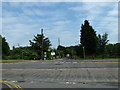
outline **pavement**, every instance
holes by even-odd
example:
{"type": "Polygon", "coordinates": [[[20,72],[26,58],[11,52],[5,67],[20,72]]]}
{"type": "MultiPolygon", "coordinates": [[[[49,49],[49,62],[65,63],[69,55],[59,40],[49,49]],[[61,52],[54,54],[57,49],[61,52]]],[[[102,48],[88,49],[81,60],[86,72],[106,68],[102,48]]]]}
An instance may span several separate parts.
{"type": "Polygon", "coordinates": [[[3,63],[2,66],[2,79],[16,84],[21,86],[23,89],[26,88],[118,88],[118,76],[119,78],[118,69],[119,69],[118,64],[116,59],[108,60],[103,62],[96,60],[92,61],[92,60],[86,62],[86,61],[83,62],[75,60],[61,59],[57,59],[59,60],[41,61],[24,62],[10,63],[3,63]]]}

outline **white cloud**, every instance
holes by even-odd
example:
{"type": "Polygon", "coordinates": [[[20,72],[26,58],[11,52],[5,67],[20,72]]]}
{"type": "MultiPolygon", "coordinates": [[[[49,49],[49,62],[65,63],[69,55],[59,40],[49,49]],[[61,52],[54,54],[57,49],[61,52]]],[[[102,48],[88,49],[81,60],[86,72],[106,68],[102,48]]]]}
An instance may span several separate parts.
{"type": "Polygon", "coordinates": [[[108,12],[108,16],[110,16],[117,17],[118,15],[118,3],[117,3],[113,5],[112,6],[112,10],[108,12]]]}
{"type": "Polygon", "coordinates": [[[68,9],[73,10],[80,13],[77,13],[79,14],[75,16],[78,18],[84,18],[82,20],[88,19],[87,20],[91,21],[91,23],[95,24],[92,22],[103,17],[101,15],[104,13],[105,13],[106,9],[105,11],[104,9],[109,7],[111,4],[112,3],[105,3],[99,2],[101,3],[95,2],[84,2],[86,3],[82,3],[81,5],[75,7],[71,7],[68,9]]]}
{"type": "Polygon", "coordinates": [[[60,21],[54,22],[52,27],[51,28],[47,28],[47,30],[45,30],[45,34],[49,36],[49,37],[52,42],[54,48],[56,48],[58,45],[58,39],[59,37],[61,41],[61,45],[67,46],[74,45],[75,45],[77,40],[79,40],[79,28],[77,31],[75,30],[76,31],[72,30],[73,28],[70,29],[70,28],[67,27],[72,23],[68,20],[69,21],[67,21],[60,21]],[[66,25],[67,24],[69,25],[66,25]]]}
{"type": "MultiPolygon", "coordinates": [[[[85,19],[88,19],[90,22],[90,26],[91,24],[96,31],[97,29],[97,33],[103,34],[103,33],[107,32],[109,35],[110,42],[116,42],[117,40],[117,33],[118,28],[117,23],[117,8],[116,4],[110,3],[82,3],[81,6],[76,5],[76,7],[74,4],[74,7],[68,7],[70,11],[71,10],[72,10],[71,14],[77,15],[76,16],[76,20],[72,18],[67,18],[69,17],[68,13],[66,13],[66,11],[59,10],[59,8],[55,10],[49,10],[44,10],[41,8],[32,8],[32,6],[34,7],[38,7],[42,4],[39,3],[35,4],[34,2],[34,5],[27,4],[23,4],[23,7],[19,9],[23,12],[18,14],[15,13],[17,12],[8,11],[10,12],[4,11],[4,16],[6,13],[6,17],[3,17],[3,33],[7,38],[7,39],[10,43],[11,46],[16,45],[17,45],[18,42],[21,45],[29,45],[29,40],[31,40],[35,34],[40,33],[40,28],[43,28],[44,30],[45,36],[49,37],[49,38],[52,42],[53,47],[57,46],[58,38],[59,36],[61,40],[61,44],[66,46],[71,45],[75,45],[75,42],[80,39],[79,38],[80,36],[79,37],[80,24],[82,24],[85,19]],[[44,16],[48,16],[44,18],[42,18],[44,16]],[[14,14],[15,14],[17,15],[15,17],[14,14]]],[[[45,7],[50,6],[51,3],[47,3],[45,7]]],[[[22,6],[20,6],[12,5],[17,8],[22,6]]]]}
{"type": "Polygon", "coordinates": [[[109,37],[109,41],[110,39],[109,43],[114,43],[118,42],[118,16],[117,7],[116,9],[117,4],[112,5],[114,6],[112,10],[111,8],[110,12],[109,10],[106,16],[101,19],[102,23],[101,21],[99,25],[100,29],[99,27],[99,33],[101,34],[105,32],[107,32],[109,37]]]}
{"type": "Polygon", "coordinates": [[[52,24],[54,25],[65,26],[66,24],[70,24],[70,21],[68,20],[64,20],[66,21],[57,21],[52,24]]]}
{"type": "Polygon", "coordinates": [[[1,0],[4,2],[118,2],[120,0],[1,0]]]}
{"type": "Polygon", "coordinates": [[[29,24],[29,22],[27,25],[27,22],[29,20],[24,18],[24,20],[21,16],[21,18],[17,17],[8,17],[10,18],[6,17],[8,18],[3,18],[3,23],[2,27],[3,25],[2,30],[2,35],[6,37],[8,42],[9,42],[11,48],[13,45],[17,45],[19,43],[21,45],[25,45],[23,46],[28,45],[29,45],[29,40],[33,38],[33,36],[37,34],[38,32],[39,34],[39,25],[34,23],[33,24],[29,24]],[[35,29],[38,28],[38,30],[35,29]],[[26,25],[25,23],[26,21],[26,25]]]}
{"type": "Polygon", "coordinates": [[[85,3],[82,4],[82,5],[74,7],[70,7],[69,9],[74,11],[79,12],[79,15],[75,16],[78,18],[81,18],[81,22],[85,20],[86,19],[90,21],[90,23],[97,32],[97,34],[102,34],[106,32],[108,33],[111,44],[113,42],[115,42],[113,43],[118,42],[118,3],[103,3],[89,2],[89,3],[87,2],[85,3]],[[84,17],[83,15],[84,13],[84,17]]]}
{"type": "Polygon", "coordinates": [[[40,34],[40,28],[42,28],[46,31],[44,31],[46,36],[49,37],[50,37],[50,39],[55,47],[56,44],[53,42],[58,42],[55,39],[55,37],[58,38],[56,35],[63,30],[65,25],[69,23],[71,21],[56,21],[56,18],[59,19],[56,17],[55,19],[53,16],[53,19],[51,18],[45,19],[41,19],[37,20],[33,18],[31,18],[25,15],[26,14],[21,14],[21,17],[17,16],[19,17],[4,17],[3,20],[3,33],[2,31],[3,37],[5,34],[5,38],[6,36],[8,43],[9,41],[10,45],[11,49],[13,45],[17,45],[18,43],[23,46],[28,45],[29,45],[29,40],[32,40],[34,35],[38,34],[39,32],[40,34]],[[48,28],[47,28],[46,29],[47,25],[53,25],[48,28]],[[48,32],[48,34],[46,30],[48,29],[50,30],[48,32]],[[51,23],[50,22],[51,20],[54,20],[51,23]],[[52,27],[54,28],[50,29],[49,29],[50,28],[51,28],[52,27]],[[55,27],[53,27],[53,26],[57,26],[55,27]]]}
{"type": "MultiPolygon", "coordinates": [[[[29,7],[31,8],[22,8],[22,10],[24,14],[24,15],[33,16],[38,16],[36,17],[40,16],[44,16],[51,15],[51,12],[49,11],[45,11],[39,8],[33,8],[29,7]]],[[[21,12],[21,14],[22,14],[22,13],[21,12]]]]}

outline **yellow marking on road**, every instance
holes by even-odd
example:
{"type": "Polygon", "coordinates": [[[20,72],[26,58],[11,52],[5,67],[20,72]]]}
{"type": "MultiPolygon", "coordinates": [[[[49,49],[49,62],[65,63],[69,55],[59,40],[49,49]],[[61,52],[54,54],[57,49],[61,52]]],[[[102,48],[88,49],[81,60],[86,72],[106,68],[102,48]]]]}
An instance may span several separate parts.
{"type": "Polygon", "coordinates": [[[14,83],[4,80],[0,80],[0,81],[5,83],[11,85],[19,90],[23,90],[24,89],[20,86],[14,83]]]}
{"type": "Polygon", "coordinates": [[[120,63],[120,62],[108,62],[100,61],[102,62],[98,61],[81,61],[81,63],[120,63]]]}

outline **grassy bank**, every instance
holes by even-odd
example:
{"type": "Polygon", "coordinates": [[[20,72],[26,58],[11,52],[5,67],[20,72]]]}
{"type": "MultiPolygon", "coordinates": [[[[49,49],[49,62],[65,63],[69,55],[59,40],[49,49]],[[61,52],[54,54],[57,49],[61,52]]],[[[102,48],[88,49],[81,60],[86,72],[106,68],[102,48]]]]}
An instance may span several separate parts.
{"type": "MultiPolygon", "coordinates": [[[[11,63],[22,62],[26,62],[33,61],[31,62],[38,61],[44,61],[42,60],[25,60],[21,59],[17,59],[15,60],[0,60],[0,63],[11,63]]],[[[103,58],[105,59],[101,58],[93,58],[95,59],[91,58],[84,58],[86,59],[82,58],[74,58],[69,60],[82,60],[80,61],[87,60],[105,60],[116,59],[120,59],[120,58],[103,58]]]]}
{"type": "Polygon", "coordinates": [[[11,63],[22,62],[35,61],[41,61],[39,60],[0,60],[0,63],[11,63]]]}
{"type": "Polygon", "coordinates": [[[85,59],[83,58],[76,57],[71,59],[76,60],[99,60],[112,59],[120,59],[120,57],[103,57],[105,58],[97,57],[94,58],[90,57],[86,57],[85,59]]]}

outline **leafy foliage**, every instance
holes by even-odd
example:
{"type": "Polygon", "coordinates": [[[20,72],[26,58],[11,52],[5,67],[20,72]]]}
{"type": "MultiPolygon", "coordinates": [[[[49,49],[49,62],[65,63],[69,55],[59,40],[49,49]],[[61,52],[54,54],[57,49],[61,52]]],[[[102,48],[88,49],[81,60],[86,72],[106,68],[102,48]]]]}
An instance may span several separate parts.
{"type": "Polygon", "coordinates": [[[0,34],[0,59],[2,59],[2,36],[0,34]]]}
{"type": "Polygon", "coordinates": [[[105,47],[109,40],[107,40],[108,36],[108,34],[106,33],[101,36],[99,33],[98,36],[98,40],[97,38],[98,42],[98,54],[102,54],[102,56],[104,59],[105,47]]]}
{"type": "Polygon", "coordinates": [[[8,43],[6,41],[5,37],[3,37],[0,35],[0,43],[1,43],[0,45],[0,47],[2,47],[2,57],[4,59],[5,56],[8,56],[10,54],[10,49],[8,43]],[[1,42],[2,42],[2,43],[1,42]],[[2,45],[1,45],[2,44],[2,45]]]}
{"type": "Polygon", "coordinates": [[[84,25],[82,24],[80,32],[81,31],[80,43],[83,44],[81,45],[85,47],[85,51],[87,55],[91,55],[96,53],[97,43],[97,38],[96,33],[92,27],[93,26],[90,26],[88,21],[86,19],[84,22],[84,25]]]}
{"type": "MultiPolygon", "coordinates": [[[[0,34],[0,52],[1,50],[3,55],[2,54],[3,59],[20,59],[31,60],[36,59],[38,60],[42,58],[42,53],[43,55],[45,51],[47,54],[47,55],[46,59],[61,58],[65,57],[69,55],[70,55],[69,58],[83,58],[83,46],[85,49],[85,56],[88,58],[94,58],[94,55],[99,58],[100,56],[100,59],[102,55],[102,58],[115,58],[119,57],[120,59],[120,43],[112,44],[107,44],[109,40],[108,39],[108,35],[109,34],[105,33],[102,35],[98,34],[97,36],[96,33],[96,32],[89,23],[88,20],[85,20],[81,27],[80,34],[81,32],[80,41],[81,44],[73,46],[66,47],[61,45],[58,46],[57,49],[50,49],[51,43],[48,37],[47,39],[43,34],[38,34],[35,36],[34,36],[33,40],[29,40],[31,46],[19,47],[15,48],[14,46],[13,50],[10,50],[8,43],[6,41],[5,37],[2,37],[0,34]],[[55,52],[56,55],[51,55],[51,52],[55,52]]],[[[1,57],[1,52],[0,53],[0,59],[1,57]]]]}
{"type": "Polygon", "coordinates": [[[117,57],[115,58],[119,57],[120,59],[120,43],[115,43],[117,44],[109,44],[104,47],[106,47],[106,51],[107,55],[105,56],[112,57],[117,57]]]}
{"type": "Polygon", "coordinates": [[[51,43],[49,39],[48,38],[44,38],[46,37],[42,34],[37,34],[37,36],[34,36],[34,38],[32,42],[30,39],[30,44],[32,47],[32,48],[34,51],[35,52],[39,55],[39,58],[41,58],[42,53],[45,52],[47,52],[49,48],[51,45],[51,43]],[[42,52],[42,51],[43,51],[43,52],[42,52]]]}
{"type": "Polygon", "coordinates": [[[66,48],[63,46],[59,45],[57,48],[57,55],[60,57],[64,57],[66,54],[66,48]]]}

